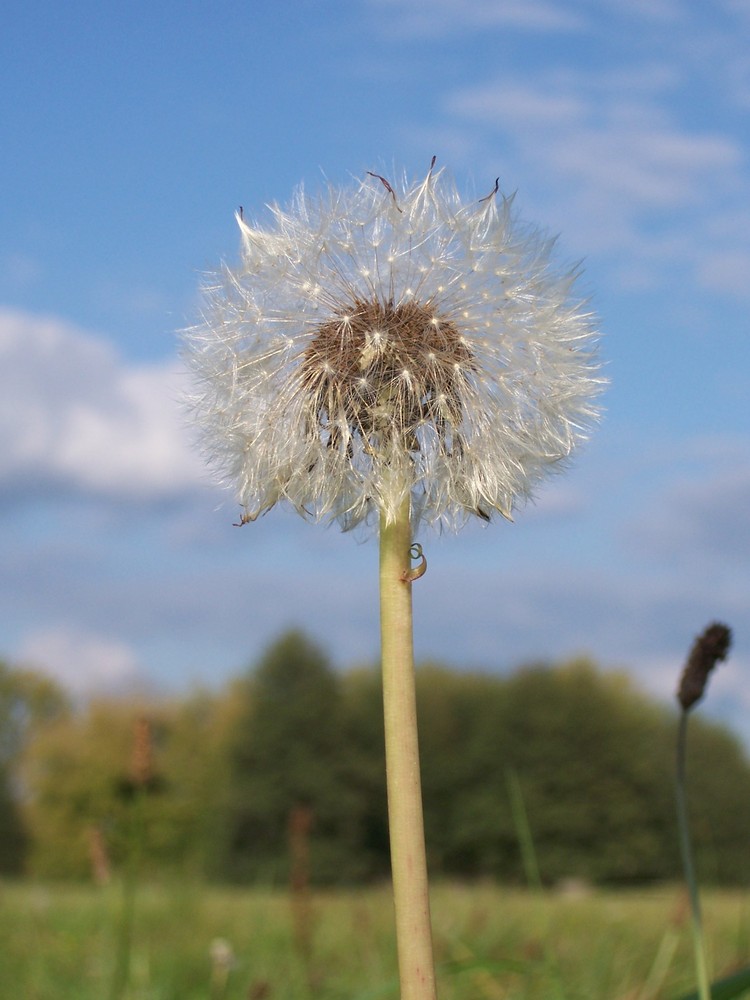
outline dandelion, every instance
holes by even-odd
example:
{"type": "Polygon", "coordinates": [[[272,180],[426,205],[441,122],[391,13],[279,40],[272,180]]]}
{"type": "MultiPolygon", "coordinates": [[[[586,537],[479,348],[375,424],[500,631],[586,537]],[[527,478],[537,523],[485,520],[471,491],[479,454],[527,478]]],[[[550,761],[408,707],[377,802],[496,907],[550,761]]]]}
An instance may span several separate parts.
{"type": "Polygon", "coordinates": [[[371,172],[359,183],[310,198],[300,189],[288,210],[273,206],[268,227],[253,226],[238,212],[242,241],[241,265],[225,269],[207,293],[203,322],[186,335],[186,355],[195,379],[193,406],[207,457],[238,496],[245,524],[284,501],[310,520],[337,521],[344,528],[379,525],[382,663],[391,858],[402,1000],[433,1000],[435,992],[420,785],[414,682],[411,587],[427,565],[411,534],[419,524],[459,526],[473,516],[488,522],[496,513],[509,519],[549,471],[559,468],[588,433],[598,414],[596,399],[602,388],[592,316],[574,292],[577,270],[557,270],[552,261],[553,241],[518,223],[496,184],[489,196],[466,203],[434,160],[424,181],[395,183],[371,172]]]}
{"type": "Polygon", "coordinates": [[[238,213],[243,245],[242,265],[225,271],[208,292],[204,323],[188,333],[187,357],[195,375],[195,408],[206,454],[237,494],[246,523],[283,500],[313,520],[337,519],[345,529],[383,514],[392,523],[405,498],[410,498],[413,522],[459,524],[472,515],[488,521],[495,511],[506,517],[531,495],[543,476],[569,457],[598,414],[594,401],[601,388],[591,315],[572,294],[576,271],[555,270],[550,260],[554,242],[514,221],[510,202],[497,192],[465,206],[444,172],[431,170],[423,182],[397,189],[374,174],[348,190],[331,189],[315,200],[300,190],[288,211],[274,206],[269,228],[253,227],[238,213]]]}

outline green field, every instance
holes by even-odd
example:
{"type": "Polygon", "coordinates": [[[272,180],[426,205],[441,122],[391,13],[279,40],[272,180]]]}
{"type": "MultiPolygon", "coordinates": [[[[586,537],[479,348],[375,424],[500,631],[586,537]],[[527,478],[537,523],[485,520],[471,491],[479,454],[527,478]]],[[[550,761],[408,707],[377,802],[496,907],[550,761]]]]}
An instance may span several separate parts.
{"type": "MultiPolygon", "coordinates": [[[[261,890],[242,891],[185,886],[141,888],[137,897],[128,989],[120,994],[123,1000],[303,1000],[307,998],[359,1000],[397,997],[395,945],[388,888],[315,893],[293,907],[286,893],[261,890]],[[218,938],[230,944],[234,959],[225,967],[211,961],[211,947],[218,938]]],[[[670,886],[646,891],[551,893],[540,900],[525,892],[493,886],[438,885],[433,894],[433,916],[441,1000],[585,1000],[645,1000],[680,996],[694,987],[687,908],[681,890],[670,886]]],[[[0,996],[5,1000],[108,1000],[112,993],[120,907],[119,889],[50,885],[6,884],[0,886],[0,996]]],[[[706,893],[704,915],[714,976],[723,975],[747,963],[750,956],[750,897],[738,892],[706,893]]]]}

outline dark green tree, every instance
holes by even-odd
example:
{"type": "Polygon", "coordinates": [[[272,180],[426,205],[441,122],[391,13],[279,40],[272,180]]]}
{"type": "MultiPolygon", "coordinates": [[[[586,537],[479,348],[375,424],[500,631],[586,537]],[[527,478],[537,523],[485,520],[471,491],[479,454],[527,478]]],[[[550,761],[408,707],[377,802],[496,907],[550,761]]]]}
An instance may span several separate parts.
{"type": "Polygon", "coordinates": [[[722,727],[708,722],[696,714],[691,718],[687,754],[687,792],[689,819],[691,826],[697,874],[702,882],[747,885],[750,880],[750,856],[748,852],[748,832],[750,828],[750,778],[747,758],[737,738],[722,727]]]}
{"type": "Polygon", "coordinates": [[[319,882],[347,878],[354,873],[359,831],[355,797],[346,777],[340,680],[322,651],[296,630],[286,634],[269,649],[246,685],[247,711],[241,716],[231,751],[225,874],[233,879],[260,878],[285,881],[289,876],[288,827],[293,810],[308,809],[312,815],[310,876],[319,882]]]}
{"type": "Polygon", "coordinates": [[[28,840],[27,831],[23,822],[13,788],[12,778],[6,767],[0,765],[0,875],[15,876],[22,874],[24,870],[28,840]]]}
{"type": "Polygon", "coordinates": [[[580,876],[596,880],[641,880],[656,877],[664,870],[666,845],[673,854],[676,841],[672,785],[673,757],[667,714],[635,690],[623,675],[599,673],[588,661],[575,661],[561,668],[524,669],[509,680],[503,725],[506,744],[506,760],[518,776],[543,872],[550,880],[566,876],[580,876]]]}
{"type": "MultiPolygon", "coordinates": [[[[542,665],[523,669],[506,678],[493,678],[462,723],[455,714],[461,699],[454,696],[452,735],[443,720],[444,745],[453,747],[460,778],[444,764],[434,769],[434,783],[429,781],[430,753],[425,753],[428,799],[444,796],[432,821],[435,827],[443,817],[443,869],[462,874],[493,874],[506,879],[523,879],[517,815],[513,812],[508,788],[511,775],[520,790],[542,876],[548,882],[572,875],[607,883],[639,882],[680,876],[674,800],[675,713],[639,692],[625,675],[597,670],[590,662],[579,660],[560,666],[542,665]]],[[[695,826],[696,850],[704,877],[713,881],[740,880],[748,876],[747,831],[750,826],[750,767],[736,740],[723,729],[695,720],[690,751],[690,796],[695,826]]],[[[428,710],[423,724],[429,746],[433,724],[428,710]]],[[[446,715],[445,705],[436,718],[446,715]]],[[[432,753],[439,759],[439,746],[432,753]]]]}
{"type": "Polygon", "coordinates": [[[67,711],[68,704],[64,694],[56,683],[42,674],[30,669],[12,668],[0,660],[0,874],[17,875],[24,871],[29,843],[29,835],[23,816],[21,768],[24,750],[34,731],[67,711]]]}
{"type": "Polygon", "coordinates": [[[365,878],[386,877],[390,874],[386,785],[382,682],[380,667],[350,671],[342,678],[343,721],[341,751],[345,783],[350,792],[349,801],[354,810],[353,817],[358,845],[357,855],[360,875],[365,878]]]}
{"type": "Polygon", "coordinates": [[[431,872],[472,876],[496,873],[502,870],[501,858],[503,854],[502,825],[505,809],[502,783],[504,752],[502,724],[506,680],[495,675],[460,672],[444,667],[425,665],[417,673],[417,690],[426,835],[431,872]]]}

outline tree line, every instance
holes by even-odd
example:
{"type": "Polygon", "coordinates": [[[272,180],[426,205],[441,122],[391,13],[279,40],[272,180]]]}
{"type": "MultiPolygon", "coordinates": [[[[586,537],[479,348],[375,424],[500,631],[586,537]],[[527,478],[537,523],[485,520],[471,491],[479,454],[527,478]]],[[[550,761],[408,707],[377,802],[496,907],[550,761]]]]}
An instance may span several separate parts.
{"type": "MultiPolygon", "coordinates": [[[[294,860],[294,838],[304,831],[306,875],[319,884],[351,883],[388,876],[388,849],[380,677],[376,668],[336,673],[323,651],[299,632],[289,632],[271,646],[256,667],[216,692],[197,692],[169,701],[96,700],[76,710],[59,688],[36,673],[0,665],[0,874],[107,879],[132,849],[133,817],[137,809],[143,863],[152,877],[188,876],[239,883],[287,883],[294,860]]],[[[589,661],[578,659],[566,663],[528,665],[509,675],[469,672],[427,664],[418,669],[418,702],[428,860],[433,877],[488,877],[520,882],[528,877],[530,857],[546,883],[570,877],[611,884],[675,878],[680,874],[673,792],[675,713],[644,695],[622,674],[600,671],[589,661]]],[[[704,882],[745,883],[750,879],[750,764],[737,739],[724,728],[692,718],[689,757],[690,807],[699,873],[704,882]]]]}

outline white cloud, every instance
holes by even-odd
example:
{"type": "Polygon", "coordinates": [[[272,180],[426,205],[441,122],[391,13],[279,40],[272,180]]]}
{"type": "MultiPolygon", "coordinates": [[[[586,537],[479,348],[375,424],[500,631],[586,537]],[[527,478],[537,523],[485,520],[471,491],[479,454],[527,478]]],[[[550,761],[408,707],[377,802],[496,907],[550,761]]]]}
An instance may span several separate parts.
{"type": "Polygon", "coordinates": [[[192,490],[204,478],[201,462],[191,448],[179,402],[180,378],[176,362],[134,365],[124,361],[110,343],[58,320],[3,309],[0,313],[0,489],[4,492],[81,492],[127,500],[160,500],[192,490]]]}
{"type": "Polygon", "coordinates": [[[142,675],[136,656],[127,645],[117,640],[77,630],[68,626],[42,630],[28,635],[20,647],[17,658],[21,662],[48,673],[74,695],[98,693],[118,693],[140,685],[142,675]]]}
{"type": "Polygon", "coordinates": [[[471,4],[456,0],[370,0],[370,4],[384,20],[386,26],[396,28],[400,35],[432,37],[458,32],[464,33],[496,27],[543,32],[561,31],[566,32],[581,30],[586,24],[586,17],[573,10],[571,5],[541,0],[472,0],[471,4]]]}

